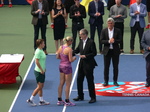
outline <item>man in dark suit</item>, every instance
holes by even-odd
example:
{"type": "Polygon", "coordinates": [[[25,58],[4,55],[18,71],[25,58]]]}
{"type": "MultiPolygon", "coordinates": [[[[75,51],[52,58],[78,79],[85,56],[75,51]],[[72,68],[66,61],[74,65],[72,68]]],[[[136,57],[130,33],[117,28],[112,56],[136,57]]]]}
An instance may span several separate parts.
{"type": "Polygon", "coordinates": [[[119,86],[118,82],[117,84],[118,74],[118,68],[119,60],[120,50],[119,45],[121,41],[122,37],[121,32],[120,30],[114,27],[114,20],[112,18],[108,18],[107,22],[108,28],[106,28],[102,30],[100,42],[103,44],[104,44],[103,52],[104,58],[104,86],[107,86],[109,81],[109,68],[111,60],[112,59],[113,67],[113,71],[114,77],[113,75],[114,84],[115,86],[119,86]]]}
{"type": "Polygon", "coordinates": [[[78,96],[79,97],[72,99],[76,101],[83,100],[84,100],[83,85],[84,77],[86,77],[88,85],[89,94],[91,98],[91,101],[90,99],[89,103],[93,103],[96,102],[95,88],[94,81],[93,71],[95,67],[96,65],[97,67],[97,64],[94,58],[97,54],[97,52],[96,48],[95,43],[92,39],[88,38],[88,31],[85,29],[81,29],[79,33],[81,38],[81,39],[77,48],[75,49],[73,53],[78,54],[76,53],[80,53],[79,57],[80,57],[79,67],[78,69],[77,84],[78,96]]]}
{"type": "Polygon", "coordinates": [[[31,9],[31,15],[33,16],[32,21],[33,26],[34,24],[34,51],[36,48],[36,41],[38,38],[39,34],[39,30],[41,27],[41,34],[42,40],[43,38],[45,42],[45,46],[43,50],[44,50],[45,54],[48,54],[46,50],[46,26],[48,23],[48,19],[47,17],[49,13],[49,10],[47,0],[35,0],[32,2],[31,9]]]}
{"type": "Polygon", "coordinates": [[[102,45],[100,43],[100,37],[101,31],[103,27],[103,22],[104,8],[104,3],[99,0],[94,0],[89,3],[88,12],[89,17],[90,15],[89,21],[90,27],[90,31],[91,39],[92,39],[94,40],[96,28],[97,28],[98,38],[99,48],[99,52],[102,53],[102,45]]]}
{"type": "Polygon", "coordinates": [[[145,51],[143,55],[146,61],[146,85],[144,86],[149,87],[150,87],[150,29],[144,32],[142,37],[141,44],[145,51]]]}

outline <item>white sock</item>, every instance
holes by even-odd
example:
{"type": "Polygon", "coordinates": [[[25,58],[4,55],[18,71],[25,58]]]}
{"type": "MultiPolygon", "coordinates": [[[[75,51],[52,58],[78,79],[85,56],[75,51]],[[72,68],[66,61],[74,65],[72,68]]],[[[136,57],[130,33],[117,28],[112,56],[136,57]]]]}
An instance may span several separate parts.
{"type": "Polygon", "coordinates": [[[10,1],[9,4],[12,4],[10,1]]]}
{"type": "Polygon", "coordinates": [[[4,2],[1,2],[1,4],[4,4],[4,2]]]}
{"type": "Polygon", "coordinates": [[[43,97],[39,97],[39,100],[42,101],[43,101],[43,97]]]}
{"type": "Polygon", "coordinates": [[[55,23],[51,23],[51,25],[53,24],[55,23]]]}
{"type": "Polygon", "coordinates": [[[150,25],[150,23],[147,24],[150,25]]]}
{"type": "Polygon", "coordinates": [[[35,96],[31,95],[30,100],[32,101],[34,97],[35,96]]]}

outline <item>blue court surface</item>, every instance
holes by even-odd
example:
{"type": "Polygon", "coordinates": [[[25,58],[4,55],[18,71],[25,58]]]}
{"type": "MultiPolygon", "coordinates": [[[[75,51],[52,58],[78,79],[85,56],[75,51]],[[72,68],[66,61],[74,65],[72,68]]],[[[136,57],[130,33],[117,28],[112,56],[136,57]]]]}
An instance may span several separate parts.
{"type": "MultiPolygon", "coordinates": [[[[77,105],[72,107],[58,106],[56,105],[57,101],[57,89],[59,82],[59,72],[58,68],[59,64],[59,60],[57,59],[56,59],[55,55],[49,55],[51,54],[47,55],[46,66],[47,67],[46,74],[46,78],[45,85],[43,91],[43,95],[45,100],[50,102],[50,105],[42,106],[31,107],[30,105],[26,103],[26,101],[31,95],[31,94],[36,87],[36,83],[34,75],[34,60],[32,60],[31,65],[30,65],[26,75],[22,84],[10,108],[9,112],[97,112],[95,111],[102,112],[147,112],[149,111],[150,101],[150,97],[115,97],[97,96],[97,102],[92,104],[87,103],[90,99],[88,92],[86,80],[86,78],[85,77],[84,84],[84,101],[82,101],[76,102],[71,99],[75,98],[77,96],[76,77],[76,76],[78,57],[76,61],[72,63],[74,73],[73,78],[71,91],[70,96],[70,101],[74,102],[77,105]]],[[[126,82],[131,81],[145,81],[146,77],[145,72],[145,60],[142,55],[121,55],[120,57],[119,72],[119,76],[118,80],[119,82],[126,81],[126,82]]],[[[104,81],[103,78],[103,55],[97,55],[95,58],[98,65],[95,69],[94,71],[95,83],[101,83],[104,81]]],[[[111,64],[110,69],[110,80],[108,81],[112,82],[113,77],[112,66],[111,64]]],[[[38,105],[39,99],[38,94],[35,98],[35,101],[38,105]]],[[[65,99],[64,90],[63,93],[63,97],[61,98],[65,99]]]]}

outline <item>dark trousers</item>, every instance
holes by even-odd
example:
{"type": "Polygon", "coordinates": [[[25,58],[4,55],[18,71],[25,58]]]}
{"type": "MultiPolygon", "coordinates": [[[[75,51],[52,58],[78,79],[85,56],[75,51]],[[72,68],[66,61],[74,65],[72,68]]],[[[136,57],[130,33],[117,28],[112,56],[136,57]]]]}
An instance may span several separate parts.
{"type": "Polygon", "coordinates": [[[131,27],[131,34],[130,45],[130,49],[134,50],[134,45],[136,33],[138,31],[139,38],[140,50],[143,50],[143,47],[141,45],[141,41],[144,30],[144,28],[141,28],[139,22],[138,23],[137,21],[133,27],[131,27]]]}
{"type": "Polygon", "coordinates": [[[119,59],[119,55],[114,54],[114,51],[110,49],[109,50],[107,55],[104,55],[104,81],[107,82],[109,81],[109,69],[111,61],[112,58],[113,70],[113,74],[114,74],[113,78],[114,82],[117,81],[118,77],[118,69],[119,59]]]}
{"type": "Polygon", "coordinates": [[[123,47],[123,44],[124,46],[123,41],[124,29],[124,23],[122,22],[115,22],[115,27],[119,29],[120,29],[122,35],[122,39],[120,43],[120,48],[122,51],[123,47]]]}
{"type": "Polygon", "coordinates": [[[88,85],[89,94],[91,98],[96,99],[95,90],[94,79],[93,72],[94,68],[85,68],[87,67],[80,65],[82,66],[79,65],[78,75],[77,78],[77,82],[78,96],[81,98],[85,97],[84,96],[83,89],[83,85],[84,77],[86,77],[88,85]]]}
{"type": "Polygon", "coordinates": [[[42,23],[42,19],[39,19],[37,25],[34,25],[34,50],[37,48],[36,43],[37,38],[38,40],[39,34],[39,29],[41,29],[41,38],[44,39],[45,44],[45,48],[44,46],[43,50],[46,50],[46,25],[43,25],[42,23]]]}
{"type": "Polygon", "coordinates": [[[72,33],[74,41],[73,40],[72,47],[73,51],[74,50],[76,45],[76,40],[77,34],[80,30],[84,28],[84,23],[82,22],[73,22],[72,25],[72,33]]]}
{"type": "Polygon", "coordinates": [[[146,81],[150,86],[150,53],[146,58],[146,81]]]}
{"type": "Polygon", "coordinates": [[[94,22],[94,24],[90,24],[90,33],[91,39],[93,39],[94,40],[96,28],[97,28],[98,37],[99,49],[100,53],[102,50],[102,44],[100,42],[100,37],[101,31],[103,27],[102,24],[98,23],[99,22],[94,22]]]}

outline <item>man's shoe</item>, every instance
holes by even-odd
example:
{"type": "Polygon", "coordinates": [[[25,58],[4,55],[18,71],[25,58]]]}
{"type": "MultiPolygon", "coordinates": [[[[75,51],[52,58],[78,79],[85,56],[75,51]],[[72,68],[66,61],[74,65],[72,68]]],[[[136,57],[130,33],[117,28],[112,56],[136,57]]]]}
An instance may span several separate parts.
{"type": "Polygon", "coordinates": [[[0,7],[3,7],[4,5],[5,4],[0,4],[0,7]]]}
{"type": "Polygon", "coordinates": [[[134,54],[134,50],[130,50],[130,54],[134,54]]]}
{"type": "Polygon", "coordinates": [[[122,50],[119,51],[121,52],[119,53],[124,54],[124,51],[122,50]]]}
{"type": "Polygon", "coordinates": [[[82,97],[77,96],[79,97],[72,99],[75,101],[83,101],[85,99],[82,97]]]}
{"type": "Polygon", "coordinates": [[[120,85],[116,82],[114,82],[115,87],[116,86],[118,86],[120,85]]]}
{"type": "Polygon", "coordinates": [[[96,101],[97,100],[92,98],[89,102],[90,103],[95,103],[96,101]]]}
{"type": "Polygon", "coordinates": [[[150,86],[147,82],[145,85],[145,87],[150,87],[150,86]]]}
{"type": "Polygon", "coordinates": [[[103,86],[108,86],[108,82],[104,82],[103,86]]]}
{"type": "Polygon", "coordinates": [[[143,54],[144,54],[144,50],[140,50],[140,53],[143,54]]]}

